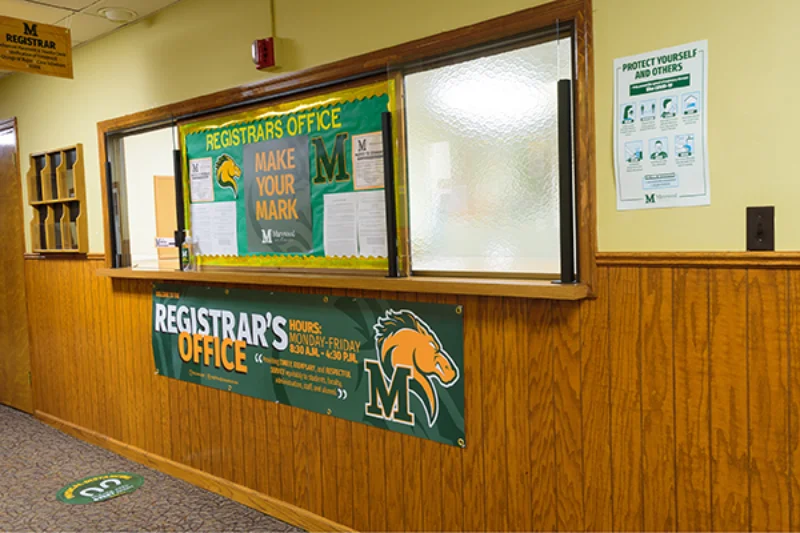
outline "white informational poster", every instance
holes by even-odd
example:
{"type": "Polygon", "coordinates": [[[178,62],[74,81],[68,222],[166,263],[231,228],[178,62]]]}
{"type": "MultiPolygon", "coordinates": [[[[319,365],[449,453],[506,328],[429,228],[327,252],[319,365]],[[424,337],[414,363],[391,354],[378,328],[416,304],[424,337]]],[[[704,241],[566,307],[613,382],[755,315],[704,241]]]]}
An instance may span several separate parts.
{"type": "Polygon", "coordinates": [[[204,158],[200,159],[193,159],[189,160],[191,202],[210,202],[214,201],[214,191],[212,177],[212,162],[211,158],[204,158]]]}
{"type": "Polygon", "coordinates": [[[191,204],[191,218],[192,238],[195,242],[195,254],[208,256],[225,255],[238,255],[237,234],[236,201],[226,202],[191,204]]]}
{"type": "Polygon", "coordinates": [[[354,189],[358,190],[383,188],[384,184],[383,151],[382,132],[374,132],[369,134],[354,135],[352,139],[353,183],[354,189]]]}
{"type": "Polygon", "coordinates": [[[707,140],[707,87],[708,41],[700,41],[616,60],[614,64],[614,157],[618,210],[710,205],[710,199],[707,140]]]}
{"type": "Polygon", "coordinates": [[[374,191],[330,194],[324,195],[324,243],[325,255],[329,257],[387,257],[385,199],[383,190],[374,191]]]}
{"type": "Polygon", "coordinates": [[[366,192],[354,193],[358,198],[358,227],[359,255],[363,257],[387,257],[387,246],[385,198],[384,189],[366,192]]]}
{"type": "Polygon", "coordinates": [[[324,195],[324,244],[325,255],[329,257],[349,257],[356,256],[358,247],[357,238],[357,202],[353,193],[341,193],[324,195]]]}

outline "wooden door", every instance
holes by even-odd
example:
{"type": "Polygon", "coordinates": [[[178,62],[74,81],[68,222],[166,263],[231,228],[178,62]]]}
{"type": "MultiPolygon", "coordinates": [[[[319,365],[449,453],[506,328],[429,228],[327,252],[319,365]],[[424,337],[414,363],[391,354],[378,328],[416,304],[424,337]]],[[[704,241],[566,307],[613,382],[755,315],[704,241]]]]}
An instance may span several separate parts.
{"type": "MultiPolygon", "coordinates": [[[[175,180],[174,176],[154,176],[154,189],[156,232],[156,237],[173,237],[177,227],[175,180]]],[[[172,248],[158,248],[157,252],[160,260],[177,260],[178,256],[178,248],[170,247],[172,248]]]]}
{"type": "Polygon", "coordinates": [[[22,204],[22,184],[18,167],[16,120],[0,121],[0,233],[3,237],[3,246],[0,252],[0,403],[28,412],[33,411],[30,375],[30,358],[24,272],[24,224],[22,204]]]}

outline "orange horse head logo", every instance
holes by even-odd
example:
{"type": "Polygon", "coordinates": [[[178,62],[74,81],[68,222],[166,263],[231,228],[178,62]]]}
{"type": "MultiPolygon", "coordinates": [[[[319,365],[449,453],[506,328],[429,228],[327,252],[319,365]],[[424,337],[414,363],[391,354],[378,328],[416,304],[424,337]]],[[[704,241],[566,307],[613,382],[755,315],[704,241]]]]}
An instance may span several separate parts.
{"type": "Polygon", "coordinates": [[[426,413],[429,427],[433,426],[439,415],[439,402],[436,382],[443,387],[450,387],[459,380],[459,370],[450,356],[443,348],[436,334],[425,322],[412,312],[407,310],[388,310],[385,316],[378,319],[374,327],[376,347],[385,376],[392,376],[395,367],[400,366],[411,369],[410,391],[421,401],[426,413]]]}

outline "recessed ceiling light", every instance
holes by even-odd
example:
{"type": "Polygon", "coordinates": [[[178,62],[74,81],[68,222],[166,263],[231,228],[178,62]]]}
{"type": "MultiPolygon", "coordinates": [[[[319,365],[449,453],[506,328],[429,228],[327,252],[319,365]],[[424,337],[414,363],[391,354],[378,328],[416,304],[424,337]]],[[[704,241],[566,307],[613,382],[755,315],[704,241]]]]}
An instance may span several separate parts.
{"type": "Polygon", "coordinates": [[[127,8],[115,7],[105,7],[98,10],[98,14],[115,23],[124,23],[132,21],[137,17],[137,13],[127,8]]]}

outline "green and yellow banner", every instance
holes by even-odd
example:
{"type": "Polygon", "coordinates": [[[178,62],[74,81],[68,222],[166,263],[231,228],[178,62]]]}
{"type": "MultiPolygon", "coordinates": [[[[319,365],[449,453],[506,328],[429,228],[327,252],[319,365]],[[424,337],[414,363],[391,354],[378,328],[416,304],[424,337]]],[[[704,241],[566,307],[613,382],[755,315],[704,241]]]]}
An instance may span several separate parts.
{"type": "Polygon", "coordinates": [[[156,283],[153,298],[152,342],[157,370],[161,375],[354,421],[455,446],[465,446],[464,435],[463,317],[462,306],[346,297],[241,290],[156,283]]]}
{"type": "Polygon", "coordinates": [[[187,225],[195,239],[199,264],[215,266],[264,266],[314,268],[387,269],[381,114],[391,109],[392,82],[384,81],[187,124],[181,127],[185,163],[184,185],[187,225]]]}

